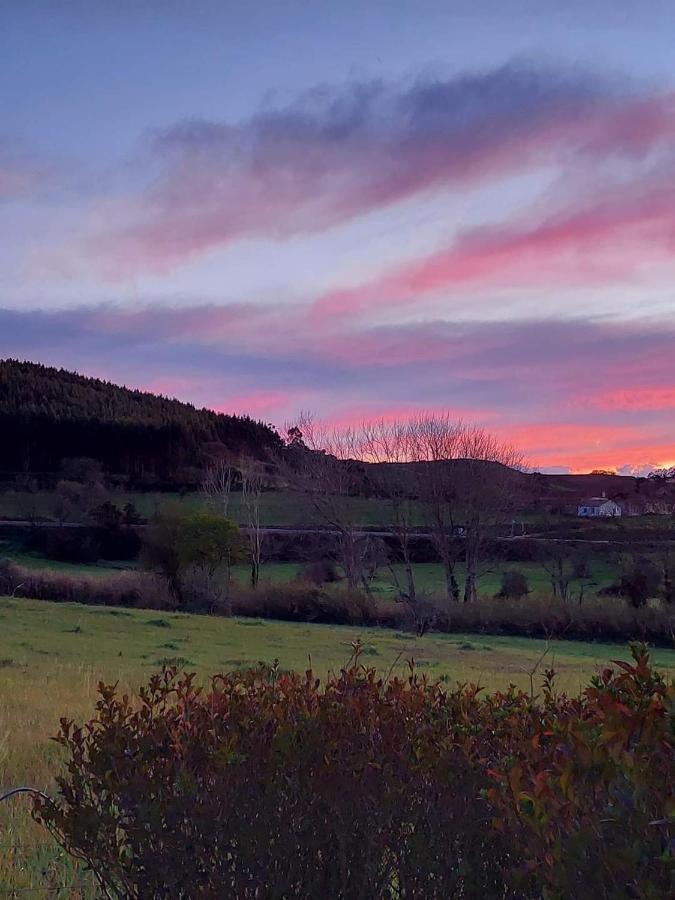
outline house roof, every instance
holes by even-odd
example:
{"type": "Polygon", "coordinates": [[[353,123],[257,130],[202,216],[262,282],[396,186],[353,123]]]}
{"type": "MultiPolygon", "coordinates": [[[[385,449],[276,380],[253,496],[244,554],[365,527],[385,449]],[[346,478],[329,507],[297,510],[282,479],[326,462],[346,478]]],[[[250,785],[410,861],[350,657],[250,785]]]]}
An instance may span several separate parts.
{"type": "Polygon", "coordinates": [[[591,497],[580,501],[579,505],[587,507],[600,507],[608,503],[614,503],[616,502],[606,497],[591,497]]]}

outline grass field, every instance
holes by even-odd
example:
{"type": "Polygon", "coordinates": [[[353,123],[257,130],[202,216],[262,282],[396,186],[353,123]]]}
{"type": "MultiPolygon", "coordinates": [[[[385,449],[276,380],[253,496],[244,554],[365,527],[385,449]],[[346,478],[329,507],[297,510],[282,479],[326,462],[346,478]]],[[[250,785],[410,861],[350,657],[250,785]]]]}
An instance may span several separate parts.
{"type": "MultiPolygon", "coordinates": [[[[118,563],[78,564],[50,560],[36,553],[27,553],[11,545],[0,542],[0,558],[7,557],[28,568],[40,570],[49,570],[76,575],[87,575],[102,577],[118,573],[120,569],[136,567],[136,563],[122,560],[118,563]]],[[[486,569],[478,581],[479,594],[492,597],[499,591],[503,572],[507,570],[518,570],[527,577],[530,590],[534,595],[549,596],[551,592],[549,576],[541,564],[532,562],[498,562],[486,565],[486,569]]],[[[444,570],[439,563],[415,563],[414,567],[418,591],[432,596],[444,596],[446,589],[444,570]]],[[[591,575],[584,580],[586,596],[615,581],[618,575],[618,568],[601,555],[589,557],[591,575]]],[[[297,578],[302,573],[303,565],[299,563],[274,562],[263,564],[261,571],[261,580],[273,584],[286,584],[297,578]]],[[[396,575],[402,585],[404,581],[403,567],[395,565],[393,574],[389,567],[381,567],[372,585],[373,592],[385,598],[396,596],[396,575]]],[[[233,566],[233,578],[248,584],[249,570],[246,565],[233,566]]],[[[573,597],[578,593],[581,582],[574,579],[570,584],[573,597]]],[[[463,583],[463,567],[460,563],[457,568],[457,578],[463,583]]]]}
{"type": "MultiPolygon", "coordinates": [[[[296,526],[300,527],[309,525],[317,519],[310,498],[298,492],[280,490],[264,492],[261,496],[260,507],[261,525],[296,526]]],[[[56,519],[57,496],[54,491],[36,491],[31,493],[12,490],[0,491],[0,518],[21,519],[31,518],[56,519]]],[[[151,491],[143,492],[110,491],[110,499],[121,508],[127,503],[133,503],[139,513],[146,518],[151,518],[160,508],[169,504],[177,503],[190,509],[201,508],[206,502],[204,495],[198,492],[183,494],[151,491]]],[[[383,526],[392,521],[390,506],[387,501],[382,499],[353,497],[351,501],[356,523],[365,526],[383,526]]],[[[242,505],[240,492],[233,492],[229,500],[228,516],[242,525],[247,521],[242,505]]],[[[517,520],[531,525],[540,524],[547,518],[536,512],[518,513],[517,520]]],[[[424,526],[422,514],[415,524],[424,526]]]]}
{"type": "MultiPolygon", "coordinates": [[[[92,713],[98,679],[116,681],[132,691],[162,664],[176,659],[205,678],[211,673],[277,660],[283,668],[305,670],[310,657],[315,671],[323,677],[330,670],[338,670],[350,656],[352,642],[360,637],[364,646],[363,661],[386,673],[394,663],[396,670],[405,674],[409,660],[415,658],[420,673],[449,682],[474,680],[489,688],[506,687],[511,681],[529,690],[529,672],[545,648],[545,642],[518,638],[430,634],[420,639],[391,631],[252,620],[214,618],[136,610],[125,610],[0,598],[0,787],[28,784],[49,788],[59,765],[58,749],[48,738],[56,731],[60,715],[86,718],[92,713]]],[[[87,881],[70,860],[66,859],[29,819],[27,801],[18,797],[0,807],[0,895],[29,890],[42,897],[75,897],[91,895],[77,886],[87,881]]],[[[553,641],[544,664],[558,670],[560,688],[576,694],[600,665],[614,658],[627,658],[626,648],[611,645],[553,641]]],[[[674,651],[658,650],[653,655],[660,666],[672,672],[675,662],[674,651]]]]}
{"type": "MultiPolygon", "coordinates": [[[[514,514],[518,525],[524,522],[528,533],[550,533],[550,529],[563,530],[568,537],[591,539],[600,528],[603,539],[624,540],[629,531],[632,539],[638,534],[645,540],[649,540],[656,534],[663,538],[663,532],[672,526],[672,517],[657,515],[629,516],[600,520],[579,519],[573,516],[534,510],[524,510],[514,514]]],[[[264,491],[260,500],[260,521],[263,526],[307,527],[319,523],[311,499],[301,493],[285,490],[264,491]]],[[[57,520],[58,497],[55,491],[44,490],[31,492],[0,489],[0,519],[35,519],[57,520]]],[[[131,502],[143,517],[152,518],[157,511],[168,504],[178,504],[192,510],[202,508],[207,501],[201,492],[192,492],[183,494],[153,491],[137,492],[110,490],[110,500],[120,508],[131,502]]],[[[366,527],[385,527],[392,522],[391,506],[385,499],[354,497],[350,500],[356,524],[366,527]]],[[[242,525],[246,523],[241,494],[235,491],[230,495],[228,517],[242,525]]],[[[505,517],[503,533],[509,534],[512,513],[505,517]]],[[[426,523],[420,510],[417,522],[413,515],[413,524],[423,527],[426,523]]]]}
{"type": "MultiPolygon", "coordinates": [[[[261,500],[261,523],[267,525],[308,527],[315,520],[310,500],[302,495],[287,491],[270,491],[263,494],[261,500]]],[[[496,561],[479,580],[479,592],[485,596],[492,596],[499,591],[502,573],[507,569],[515,569],[526,575],[531,593],[548,597],[551,591],[549,577],[540,563],[496,561]]],[[[46,491],[30,493],[11,491],[0,492],[0,518],[35,516],[53,518],[56,504],[55,492],[46,491]]],[[[194,493],[183,495],[154,492],[116,492],[110,496],[120,506],[131,501],[143,516],[150,518],[167,503],[177,503],[189,509],[199,508],[206,502],[202,494],[194,493]]],[[[5,546],[0,542],[0,557],[7,556],[28,567],[52,569],[68,573],[104,576],[119,569],[118,565],[79,566],[47,560],[36,554],[27,554],[5,546]]],[[[617,581],[619,565],[608,558],[607,548],[586,544],[591,573],[584,590],[586,597],[617,581]]],[[[363,526],[385,526],[391,517],[387,502],[371,498],[353,498],[356,518],[363,526]]],[[[622,530],[629,526],[648,540],[653,530],[666,528],[669,520],[659,516],[620,519],[603,522],[602,527],[616,533],[616,539],[622,539],[622,530]]],[[[432,595],[445,595],[445,584],[441,566],[433,564],[417,564],[418,591],[432,595]]],[[[291,563],[269,563],[263,567],[262,578],[272,583],[285,583],[296,577],[302,566],[291,563]]],[[[373,591],[384,597],[395,596],[395,580],[388,568],[382,568],[373,585],[373,591]]],[[[556,516],[547,521],[562,524],[580,537],[600,526],[591,522],[556,516]]],[[[231,495],[228,515],[242,524],[245,519],[241,506],[241,496],[236,492],[231,495]]],[[[520,516],[533,527],[536,519],[542,524],[541,514],[520,516]]],[[[234,576],[245,582],[248,576],[245,567],[239,567],[234,576]]],[[[572,582],[571,594],[576,597],[581,582],[572,582]]],[[[458,569],[458,578],[462,581],[462,565],[458,569]]]]}
{"type": "MultiPolygon", "coordinates": [[[[550,578],[540,563],[529,562],[499,562],[486,565],[487,569],[478,580],[479,595],[493,597],[500,589],[502,574],[505,570],[518,570],[527,576],[530,590],[534,595],[551,596],[550,578]]],[[[414,563],[417,592],[435,596],[444,597],[446,590],[445,575],[442,566],[436,563],[414,563]]],[[[587,596],[614,581],[618,574],[616,567],[602,558],[592,560],[590,577],[584,580],[584,584],[591,585],[584,590],[587,596]]],[[[382,567],[371,585],[373,592],[383,597],[396,597],[396,577],[401,584],[405,583],[403,565],[393,565],[394,573],[387,567],[382,567]]],[[[269,563],[261,568],[261,578],[271,583],[287,583],[298,577],[303,566],[295,563],[269,563]]],[[[234,576],[243,581],[247,580],[248,570],[245,566],[235,566],[234,576]]],[[[459,583],[464,584],[464,565],[458,564],[456,572],[459,583]]],[[[571,582],[571,592],[574,597],[582,584],[578,579],[571,582]]]]}
{"type": "MultiPolygon", "coordinates": [[[[262,493],[260,507],[261,525],[306,526],[313,521],[313,512],[310,501],[304,495],[287,491],[271,491],[262,493]]],[[[34,517],[49,519],[57,518],[55,513],[57,498],[54,491],[38,491],[31,493],[12,491],[0,492],[0,517],[21,519],[34,517]]],[[[206,501],[201,493],[192,493],[184,495],[161,492],[111,492],[111,499],[121,508],[128,502],[133,503],[139,513],[146,518],[152,517],[158,509],[170,503],[177,503],[190,509],[202,508],[206,501]]],[[[353,503],[358,523],[367,526],[381,525],[390,519],[386,503],[377,499],[353,498],[353,503]]],[[[228,512],[229,517],[243,525],[246,518],[242,509],[241,494],[234,491],[231,497],[228,512]]]]}

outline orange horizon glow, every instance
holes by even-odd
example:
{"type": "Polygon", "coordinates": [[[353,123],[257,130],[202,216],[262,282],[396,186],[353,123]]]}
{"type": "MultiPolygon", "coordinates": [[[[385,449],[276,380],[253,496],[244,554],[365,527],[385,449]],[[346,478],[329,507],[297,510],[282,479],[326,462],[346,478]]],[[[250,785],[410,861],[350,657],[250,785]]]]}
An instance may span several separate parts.
{"type": "Polygon", "coordinates": [[[634,474],[626,470],[631,468],[641,474],[675,465],[673,454],[673,444],[641,442],[634,430],[626,426],[590,426],[571,423],[565,424],[545,423],[508,425],[499,421],[494,411],[440,407],[423,409],[411,406],[377,410],[363,406],[356,406],[337,415],[318,420],[321,425],[340,430],[357,429],[363,424],[381,422],[389,423],[422,417],[449,414],[451,419],[484,428],[506,444],[512,445],[524,454],[526,467],[532,470],[551,468],[569,469],[569,474],[587,474],[596,469],[604,469],[620,474],[634,474]],[[580,446],[588,448],[579,451],[580,446]]]}

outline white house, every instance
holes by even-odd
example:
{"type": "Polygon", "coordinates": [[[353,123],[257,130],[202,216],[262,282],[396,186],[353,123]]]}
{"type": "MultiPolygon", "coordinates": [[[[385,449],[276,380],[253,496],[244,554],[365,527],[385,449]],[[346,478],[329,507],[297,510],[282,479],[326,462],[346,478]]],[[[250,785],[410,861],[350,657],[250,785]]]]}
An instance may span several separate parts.
{"type": "Polygon", "coordinates": [[[578,505],[577,514],[580,517],[614,517],[621,516],[622,512],[621,508],[617,503],[612,500],[607,498],[603,493],[603,497],[596,497],[585,499],[578,505]]]}

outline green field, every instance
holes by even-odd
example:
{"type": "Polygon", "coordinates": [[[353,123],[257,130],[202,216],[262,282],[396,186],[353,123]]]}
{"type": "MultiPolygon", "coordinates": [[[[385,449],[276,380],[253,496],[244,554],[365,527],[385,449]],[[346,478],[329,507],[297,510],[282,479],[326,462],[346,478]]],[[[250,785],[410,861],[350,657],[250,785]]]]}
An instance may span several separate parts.
{"type": "MultiPolygon", "coordinates": [[[[124,610],[0,598],[0,784],[3,788],[25,783],[49,788],[60,763],[58,749],[50,740],[62,715],[86,718],[93,710],[98,679],[120,682],[120,686],[133,690],[163,663],[177,660],[201,676],[278,659],[281,668],[304,670],[310,663],[321,677],[340,668],[351,655],[353,642],[360,638],[364,647],[363,662],[385,673],[392,667],[403,675],[414,658],[420,674],[449,683],[475,681],[489,688],[506,687],[511,681],[529,690],[529,672],[546,647],[543,641],[515,638],[454,635],[428,635],[422,638],[386,630],[204,617],[145,610],[124,610]]],[[[0,807],[0,894],[31,889],[39,896],[77,897],[83,877],[29,819],[27,801],[18,797],[0,807]]],[[[552,641],[544,664],[557,669],[560,688],[577,694],[599,666],[614,658],[627,658],[626,648],[610,645],[552,641]]],[[[653,653],[658,664],[672,672],[675,662],[674,651],[658,650],[653,653]]]]}
{"type": "MultiPolygon", "coordinates": [[[[318,520],[310,498],[301,493],[285,490],[263,491],[260,501],[260,520],[262,525],[292,526],[305,527],[318,520]]],[[[6,490],[0,492],[0,518],[11,519],[57,519],[56,511],[58,499],[55,492],[44,490],[32,492],[6,490]]],[[[190,509],[201,508],[207,501],[202,493],[194,492],[184,494],[152,491],[142,492],[110,491],[110,500],[121,508],[127,503],[132,503],[143,517],[150,518],[161,508],[169,504],[177,503],[190,509]]],[[[390,504],[385,500],[375,498],[353,497],[349,500],[354,516],[354,522],[363,526],[384,526],[392,522],[390,504]]],[[[239,492],[232,492],[229,503],[228,516],[240,524],[245,524],[246,518],[239,492]]],[[[530,525],[539,524],[551,518],[535,511],[517,514],[517,519],[530,525]]],[[[421,526],[425,524],[421,513],[415,524],[421,526]]]]}
{"type": "MultiPolygon", "coordinates": [[[[288,491],[268,491],[261,494],[260,511],[261,525],[306,526],[312,522],[314,517],[311,501],[304,495],[288,491]]],[[[38,491],[31,493],[9,490],[0,493],[0,518],[15,519],[35,518],[46,519],[56,519],[57,495],[52,491],[38,491]]],[[[158,509],[170,503],[177,503],[191,509],[202,507],[207,502],[201,493],[190,493],[183,495],[161,492],[110,492],[111,500],[122,508],[128,502],[133,503],[139,513],[146,518],[152,517],[158,509]]],[[[366,526],[382,525],[390,520],[386,502],[367,498],[352,498],[357,523],[366,526]]],[[[241,493],[234,492],[231,496],[227,516],[242,524],[246,519],[241,502],[241,493]]]]}
{"type": "MultiPolygon", "coordinates": [[[[640,538],[648,541],[655,535],[663,537],[663,532],[672,528],[673,517],[658,515],[626,516],[613,519],[593,520],[579,519],[574,516],[534,510],[523,510],[505,517],[504,534],[509,533],[511,518],[526,525],[528,533],[550,533],[551,529],[568,537],[622,540],[640,538]]],[[[308,495],[288,490],[271,490],[262,493],[260,500],[260,524],[266,526],[308,527],[314,524],[322,524],[308,495]]],[[[12,489],[0,491],[0,519],[37,519],[57,521],[58,498],[55,491],[43,490],[31,492],[12,489]]],[[[177,493],[153,491],[136,492],[111,490],[108,498],[120,508],[131,502],[143,517],[152,518],[157,511],[168,504],[178,504],[192,510],[203,507],[208,501],[201,492],[177,493]]],[[[393,520],[390,504],[386,500],[370,497],[353,497],[348,500],[353,512],[353,522],[364,527],[387,527],[393,520]]],[[[235,491],[229,496],[228,517],[242,525],[246,523],[246,515],[242,505],[242,494],[235,491]]],[[[412,516],[412,525],[425,526],[424,516],[420,510],[418,517],[412,516]]]]}
{"type": "MultiPolygon", "coordinates": [[[[580,538],[592,534],[600,526],[621,541],[627,527],[647,542],[655,528],[659,533],[669,526],[670,519],[660,516],[633,517],[597,523],[561,516],[547,517],[546,527],[554,526],[580,538]]],[[[304,495],[288,491],[269,491],[261,495],[261,524],[266,525],[309,527],[316,520],[310,499],[304,495]]],[[[498,561],[485,565],[477,587],[481,595],[491,597],[499,591],[502,573],[513,568],[526,575],[531,593],[540,596],[551,596],[550,578],[540,563],[498,561]]],[[[55,517],[56,497],[54,491],[23,492],[11,490],[0,492],[0,518],[55,517]]],[[[112,492],[111,499],[120,507],[131,501],[143,516],[150,518],[167,503],[177,503],[189,509],[197,509],[207,502],[201,493],[192,493],[184,495],[155,492],[112,492]]],[[[588,597],[617,581],[619,546],[610,553],[608,547],[589,543],[585,545],[591,575],[584,580],[584,595],[588,597]]],[[[73,574],[108,575],[123,566],[130,567],[135,563],[105,564],[82,566],[50,561],[37,554],[27,554],[0,541],[0,557],[7,556],[31,568],[50,569],[73,574]]],[[[355,520],[364,526],[386,527],[391,517],[387,502],[372,498],[352,498],[355,520]]],[[[446,590],[443,572],[440,564],[415,564],[418,592],[443,597],[446,590]]],[[[262,579],[270,583],[287,583],[297,576],[303,566],[295,563],[267,563],[262,570],[262,579]]],[[[382,567],[372,585],[373,592],[383,597],[395,597],[396,581],[388,567],[382,567]]],[[[228,515],[243,525],[246,517],[241,507],[241,494],[231,494],[228,515]]],[[[519,516],[531,528],[544,524],[544,517],[539,513],[519,516]]],[[[248,578],[246,567],[235,567],[235,577],[245,583],[248,578]]],[[[581,582],[572,581],[571,596],[578,596],[581,582]]],[[[461,583],[463,579],[462,565],[456,572],[461,583]]]]}
{"type": "MultiPolygon", "coordinates": [[[[508,570],[518,570],[527,577],[531,593],[540,596],[551,596],[550,578],[540,563],[528,562],[498,562],[486,565],[485,570],[478,580],[478,589],[481,596],[492,597],[499,591],[503,571],[508,570]]],[[[413,563],[418,593],[443,598],[446,592],[445,574],[441,565],[436,563],[413,563]]],[[[381,567],[371,585],[373,593],[384,598],[396,599],[396,581],[405,584],[403,565],[393,565],[393,572],[387,567],[381,567]]],[[[600,557],[591,563],[591,576],[583,581],[588,586],[585,591],[586,596],[616,580],[617,571],[615,566],[600,557]]],[[[303,565],[295,563],[270,563],[261,568],[261,579],[270,583],[287,583],[298,577],[303,565]]],[[[236,578],[246,582],[248,571],[245,566],[234,566],[236,578]]],[[[460,563],[455,571],[461,586],[464,579],[464,566],[460,563]]],[[[571,581],[571,592],[574,597],[579,589],[581,582],[577,579],[571,581]]]]}
{"type": "MultiPolygon", "coordinates": [[[[68,563],[51,560],[37,553],[27,553],[11,545],[0,542],[0,558],[8,558],[27,568],[98,577],[113,575],[125,568],[136,568],[138,564],[132,561],[121,561],[117,563],[101,563],[94,565],[68,563]]],[[[507,570],[518,570],[527,577],[531,593],[540,596],[550,596],[551,588],[549,576],[541,564],[533,562],[498,562],[486,563],[478,583],[479,594],[490,598],[499,591],[503,572],[507,570]]],[[[415,563],[414,568],[418,593],[443,597],[446,591],[445,577],[442,565],[435,563],[415,563]]],[[[590,576],[584,580],[586,597],[616,581],[618,568],[601,555],[589,557],[590,576]]],[[[273,584],[286,584],[300,577],[304,566],[300,563],[284,562],[269,562],[261,567],[261,581],[273,584]]],[[[393,571],[387,566],[381,567],[371,585],[373,593],[384,598],[396,598],[396,580],[403,584],[405,580],[402,565],[393,565],[393,571]]],[[[233,566],[233,577],[244,584],[248,583],[249,570],[246,565],[233,566]]],[[[571,595],[576,596],[582,583],[577,579],[571,581],[571,595]]],[[[457,578],[463,583],[464,567],[461,563],[457,567],[457,578]]]]}

